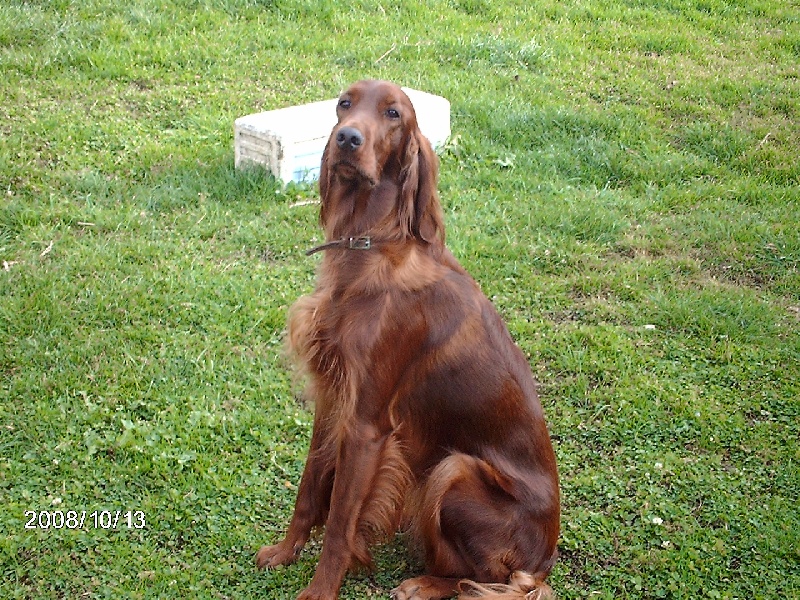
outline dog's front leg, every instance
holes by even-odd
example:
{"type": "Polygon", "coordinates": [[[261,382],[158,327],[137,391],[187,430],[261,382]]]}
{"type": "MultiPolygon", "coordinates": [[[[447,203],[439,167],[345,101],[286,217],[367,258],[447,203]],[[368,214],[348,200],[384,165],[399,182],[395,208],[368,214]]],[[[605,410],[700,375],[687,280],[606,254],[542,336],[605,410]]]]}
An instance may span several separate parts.
{"type": "Polygon", "coordinates": [[[387,438],[372,424],[361,422],[350,425],[340,440],[336,463],[335,474],[329,513],[326,524],[321,556],[314,576],[308,587],[298,596],[298,600],[335,600],[347,570],[359,555],[358,551],[360,544],[358,527],[361,514],[376,477],[387,438]]]}
{"type": "Polygon", "coordinates": [[[284,539],[277,544],[260,548],[256,558],[257,567],[262,568],[288,564],[294,562],[310,536],[312,529],[323,524],[327,515],[334,475],[335,448],[326,445],[329,440],[329,432],[325,426],[325,420],[322,416],[316,415],[309,452],[301,479],[291,521],[284,539]]]}

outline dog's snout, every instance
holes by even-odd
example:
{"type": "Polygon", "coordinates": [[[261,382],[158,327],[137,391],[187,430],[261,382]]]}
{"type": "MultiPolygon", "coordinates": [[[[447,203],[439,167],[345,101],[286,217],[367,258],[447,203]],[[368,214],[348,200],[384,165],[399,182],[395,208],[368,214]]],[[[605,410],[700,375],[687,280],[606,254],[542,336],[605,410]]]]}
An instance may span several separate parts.
{"type": "Polygon", "coordinates": [[[336,142],[339,148],[350,151],[356,150],[358,148],[364,143],[364,135],[357,128],[347,126],[348,127],[342,127],[337,133],[336,138],[336,142]]]}

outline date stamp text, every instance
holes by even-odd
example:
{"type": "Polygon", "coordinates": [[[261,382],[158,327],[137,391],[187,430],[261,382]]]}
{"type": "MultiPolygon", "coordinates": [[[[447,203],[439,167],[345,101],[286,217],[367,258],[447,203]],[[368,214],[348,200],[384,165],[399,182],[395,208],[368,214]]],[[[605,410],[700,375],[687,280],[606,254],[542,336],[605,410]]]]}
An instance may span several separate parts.
{"type": "Polygon", "coordinates": [[[147,524],[144,511],[138,510],[96,510],[92,511],[82,510],[26,510],[24,513],[25,529],[73,529],[77,530],[90,529],[118,530],[133,529],[145,529],[147,524]]]}

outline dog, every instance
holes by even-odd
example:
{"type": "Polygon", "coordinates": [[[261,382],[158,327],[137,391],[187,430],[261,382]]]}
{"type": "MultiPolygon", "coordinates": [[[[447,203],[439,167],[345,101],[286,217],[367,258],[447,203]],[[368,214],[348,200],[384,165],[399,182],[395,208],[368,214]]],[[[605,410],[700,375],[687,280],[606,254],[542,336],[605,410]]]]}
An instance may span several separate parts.
{"type": "Polygon", "coordinates": [[[294,562],[314,529],[324,527],[322,550],[314,576],[297,600],[336,600],[348,569],[372,565],[370,546],[404,528],[424,556],[425,574],[403,581],[392,593],[394,600],[430,600],[455,596],[462,598],[527,599],[547,597],[552,591],[545,581],[557,558],[560,515],[559,483],[555,456],[530,367],[495,308],[445,245],[443,214],[437,193],[438,157],[419,129],[414,109],[403,90],[390,82],[369,80],[355,83],[338,99],[336,123],[323,154],[319,184],[321,201],[320,220],[327,241],[308,253],[323,253],[314,292],[297,301],[289,311],[288,346],[307,376],[309,397],[316,405],[309,455],[300,481],[294,512],[284,540],[259,550],[255,561],[260,569],[294,562]]]}

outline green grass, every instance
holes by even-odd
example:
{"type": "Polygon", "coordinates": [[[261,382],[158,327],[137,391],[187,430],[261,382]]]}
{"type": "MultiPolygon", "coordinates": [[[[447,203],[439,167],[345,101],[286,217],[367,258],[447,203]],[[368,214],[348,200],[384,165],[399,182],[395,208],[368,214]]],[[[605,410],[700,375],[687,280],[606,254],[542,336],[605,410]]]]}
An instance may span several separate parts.
{"type": "MultiPolygon", "coordinates": [[[[563,489],[562,556],[550,579],[560,598],[791,598],[800,596],[800,273],[800,41],[797,3],[592,0],[581,3],[458,0],[382,3],[285,0],[19,1],[0,5],[0,596],[10,598],[294,598],[311,577],[320,546],[312,545],[296,566],[256,573],[252,560],[259,545],[279,539],[290,515],[312,425],[281,352],[286,310],[313,282],[315,261],[302,253],[321,239],[316,223],[315,189],[295,186],[283,191],[265,174],[233,170],[232,123],[245,114],[334,96],[353,79],[378,76],[446,96],[452,103],[453,138],[442,155],[441,189],[450,246],[502,312],[536,372],[557,453],[563,489]],[[24,529],[28,510],[143,511],[147,528],[24,529]]],[[[379,597],[420,566],[399,540],[377,550],[378,571],[347,578],[342,599],[379,597]]]]}

